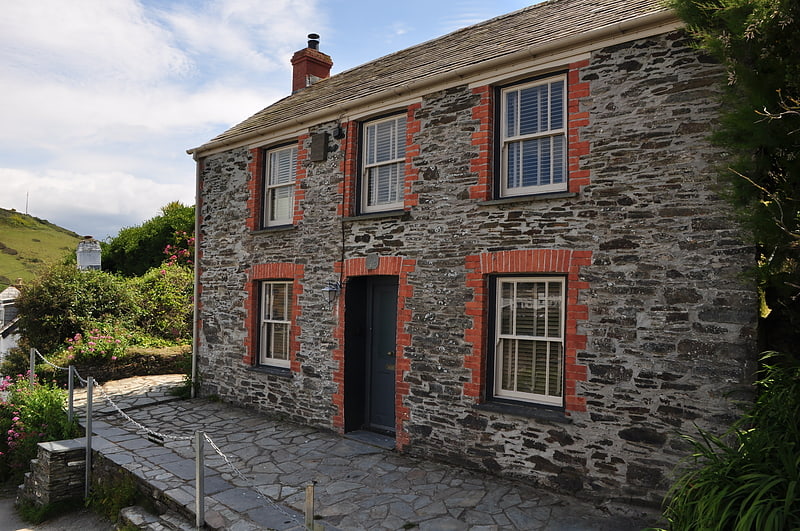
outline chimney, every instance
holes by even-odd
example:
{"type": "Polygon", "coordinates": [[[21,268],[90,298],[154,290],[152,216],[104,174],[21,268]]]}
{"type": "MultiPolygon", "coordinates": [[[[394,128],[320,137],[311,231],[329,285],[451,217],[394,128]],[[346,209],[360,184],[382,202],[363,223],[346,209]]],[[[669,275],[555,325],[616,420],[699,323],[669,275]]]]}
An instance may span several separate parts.
{"type": "Polygon", "coordinates": [[[329,77],[333,62],[329,55],[323,53],[318,50],[319,42],[319,35],[313,33],[308,35],[308,47],[298,51],[294,54],[291,60],[293,67],[292,90],[293,93],[318,81],[329,77]]]}

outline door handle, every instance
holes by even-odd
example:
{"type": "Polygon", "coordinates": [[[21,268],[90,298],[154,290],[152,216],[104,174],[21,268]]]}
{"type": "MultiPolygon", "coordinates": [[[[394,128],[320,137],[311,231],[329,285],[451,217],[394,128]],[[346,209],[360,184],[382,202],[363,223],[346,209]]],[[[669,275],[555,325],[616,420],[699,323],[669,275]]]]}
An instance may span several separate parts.
{"type": "Polygon", "coordinates": [[[394,357],[395,355],[395,351],[388,351],[387,354],[388,357],[394,357]]]}

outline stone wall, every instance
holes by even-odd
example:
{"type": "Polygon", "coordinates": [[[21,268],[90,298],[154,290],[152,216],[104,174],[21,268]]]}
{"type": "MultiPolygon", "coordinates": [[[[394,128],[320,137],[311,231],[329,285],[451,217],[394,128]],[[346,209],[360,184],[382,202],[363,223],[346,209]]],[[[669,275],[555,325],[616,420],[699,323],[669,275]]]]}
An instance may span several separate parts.
{"type": "MultiPolygon", "coordinates": [[[[461,85],[426,95],[413,112],[417,124],[411,143],[420,147],[409,159],[413,174],[406,182],[415,204],[398,215],[341,218],[341,197],[348,186],[353,124],[344,124],[349,136],[340,141],[329,135],[329,153],[325,162],[303,161],[301,216],[292,229],[251,231],[254,150],[239,148],[201,160],[200,361],[204,393],[322,428],[341,431],[341,328],[344,318],[343,296],[329,309],[321,289],[348,265],[370,254],[399,258],[408,264],[401,330],[410,340],[398,357],[399,447],[406,452],[476,467],[588,496],[658,503],[668,484],[670,471],[688,451],[678,434],[694,432],[694,425],[720,432],[736,414],[733,400],[748,395],[754,356],[755,294],[739,278],[753,258],[718,193],[714,175],[721,156],[706,139],[716,118],[721,69],[690,48],[682,34],[672,33],[599,50],[569,73],[587,87],[572,112],[586,113],[570,141],[589,143],[576,157],[582,185],[571,194],[484,202],[473,197],[491,151],[476,141],[489,142],[491,121],[481,118],[491,106],[490,90],[461,85]],[[587,309],[575,321],[574,336],[586,338],[576,346],[572,381],[576,396],[561,418],[493,406],[481,394],[487,348],[479,331],[487,314],[485,296],[471,275],[487,273],[471,266],[470,257],[497,256],[504,251],[578,253],[589,260],[570,273],[583,288],[575,291],[575,304],[587,309]],[[254,266],[274,263],[302,264],[302,289],[295,318],[298,346],[292,371],[267,371],[250,366],[248,326],[256,319],[248,305],[254,266]]],[[[336,124],[327,122],[309,132],[332,132],[336,124]]]]}
{"type": "Polygon", "coordinates": [[[82,499],[84,494],[85,476],[85,460],[86,454],[85,439],[68,440],[38,443],[37,458],[31,461],[31,471],[25,474],[24,482],[20,487],[17,503],[32,503],[37,505],[44,506],[60,502],[82,499]]]}

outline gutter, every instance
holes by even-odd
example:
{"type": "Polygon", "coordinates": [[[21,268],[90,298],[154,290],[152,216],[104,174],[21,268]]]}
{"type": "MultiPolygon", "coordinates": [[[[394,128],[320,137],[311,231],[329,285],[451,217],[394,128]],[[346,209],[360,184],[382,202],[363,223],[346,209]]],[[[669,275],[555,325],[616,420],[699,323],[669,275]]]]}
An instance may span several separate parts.
{"type": "Polygon", "coordinates": [[[563,50],[591,44],[624,34],[672,24],[678,27],[683,25],[672,10],[664,10],[630,19],[538,45],[530,46],[508,54],[481,62],[467,65],[431,76],[417,79],[393,88],[365,96],[357,100],[348,101],[298,117],[220,141],[207,143],[186,152],[195,156],[199,153],[207,153],[223,151],[228,148],[246,145],[248,141],[261,137],[270,132],[281,130],[290,125],[299,126],[316,124],[334,119],[356,109],[380,102],[391,96],[408,96],[413,92],[421,93],[428,87],[454,81],[461,81],[476,74],[510,64],[563,50]]]}

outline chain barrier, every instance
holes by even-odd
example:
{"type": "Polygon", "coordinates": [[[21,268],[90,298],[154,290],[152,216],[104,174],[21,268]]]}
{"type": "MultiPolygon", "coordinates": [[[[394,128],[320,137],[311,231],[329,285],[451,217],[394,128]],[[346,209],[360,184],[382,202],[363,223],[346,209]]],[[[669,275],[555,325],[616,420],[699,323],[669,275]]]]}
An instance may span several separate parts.
{"type": "Polygon", "coordinates": [[[277,503],[264,493],[259,486],[254,483],[254,481],[244,475],[231,461],[227,455],[222,452],[208,434],[204,433],[204,438],[219,456],[223,459],[226,464],[242,481],[246,482],[249,487],[256,491],[259,497],[263,499],[273,507],[286,516],[302,524],[301,520],[297,514],[293,514],[289,512],[283,507],[277,503]]]}
{"type": "MultiPolygon", "coordinates": [[[[263,492],[259,486],[255,484],[253,480],[245,476],[243,472],[233,464],[228,455],[223,452],[207,433],[203,433],[205,439],[216,453],[220,456],[233,473],[257,493],[259,497],[283,514],[297,522],[302,524],[300,517],[288,511],[263,492]]],[[[167,439],[175,441],[192,441],[194,437],[170,435],[158,432],[147,427],[135,420],[122,410],[105,391],[102,385],[95,381],[95,386],[109,405],[125,420],[148,435],[163,440],[167,439]]],[[[70,367],[60,367],[47,360],[38,350],[34,349],[39,358],[47,364],[56,369],[68,371],[70,367]]],[[[72,369],[80,384],[84,387],[88,385],[88,380],[83,378],[74,367],[72,369]]]]}
{"type": "Polygon", "coordinates": [[[61,367],[56,365],[52,363],[43,356],[36,348],[33,349],[38,357],[48,365],[59,370],[69,370],[69,368],[67,367],[61,367]]]}
{"type": "Polygon", "coordinates": [[[132,418],[121,409],[111,398],[105,391],[101,385],[97,385],[97,387],[103,397],[124,419],[149,435],[158,438],[179,441],[191,441],[194,437],[186,436],[178,436],[160,433],[146,427],[132,418]]]}

